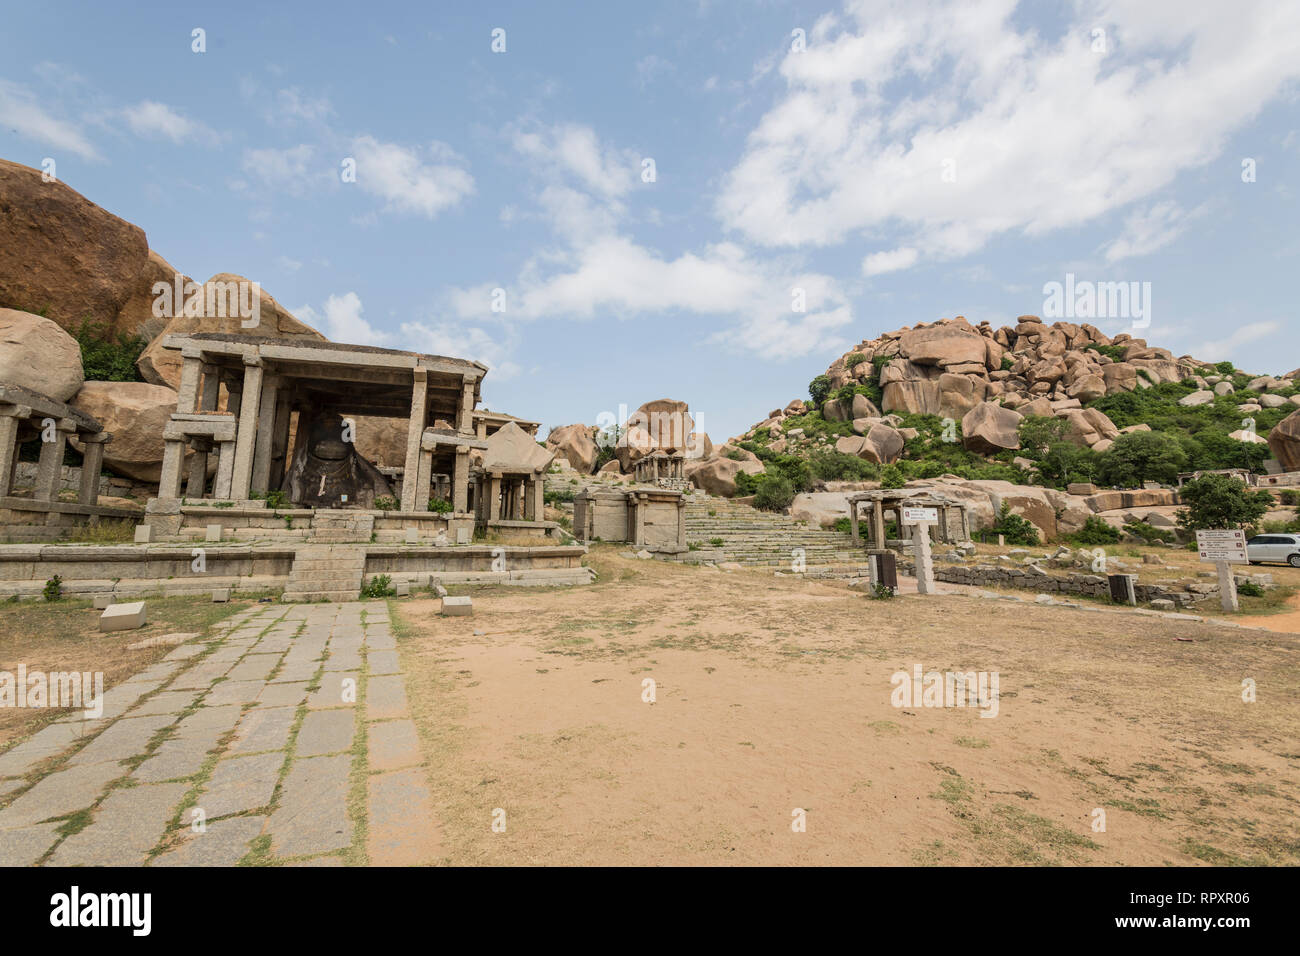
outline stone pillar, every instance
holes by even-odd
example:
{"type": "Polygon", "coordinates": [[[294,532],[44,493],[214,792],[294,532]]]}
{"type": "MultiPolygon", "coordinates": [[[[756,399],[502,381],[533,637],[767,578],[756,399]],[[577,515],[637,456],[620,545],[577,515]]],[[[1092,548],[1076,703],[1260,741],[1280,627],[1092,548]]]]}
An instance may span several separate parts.
{"type": "Polygon", "coordinates": [[[181,494],[181,479],[183,462],[186,448],[186,442],[179,440],[169,440],[164,442],[164,452],[162,461],[158,497],[163,498],[179,498],[181,494]]]}
{"type": "Polygon", "coordinates": [[[1234,572],[1231,564],[1226,561],[1217,561],[1216,565],[1222,610],[1237,613],[1240,609],[1234,572]]]}
{"type": "Polygon", "coordinates": [[[207,467],[209,455],[212,449],[212,442],[204,438],[195,438],[192,444],[194,450],[189,463],[185,491],[185,497],[202,499],[205,495],[207,478],[207,467]]]}
{"type": "Polygon", "coordinates": [[[263,375],[260,359],[246,356],[242,393],[235,445],[235,452],[230,497],[236,499],[247,499],[250,492],[255,444],[257,434],[263,375]]]}
{"type": "Polygon", "coordinates": [[[961,541],[966,542],[971,540],[968,513],[964,505],[959,507],[958,511],[960,519],[960,523],[961,541]]]}
{"type": "Polygon", "coordinates": [[[872,528],[873,540],[872,544],[874,548],[883,550],[887,547],[885,535],[885,527],[883,502],[876,499],[873,503],[872,528]]]}
{"type": "Polygon", "coordinates": [[[213,497],[217,499],[226,499],[231,497],[231,491],[234,467],[235,452],[236,442],[232,441],[221,442],[218,459],[218,465],[213,487],[213,497]]]}
{"type": "Polygon", "coordinates": [[[432,480],[432,463],[434,452],[433,448],[427,449],[421,448],[416,478],[417,482],[416,511],[427,510],[429,498],[433,497],[432,480]]]}
{"type": "Polygon", "coordinates": [[[220,374],[217,366],[207,365],[203,367],[203,378],[200,411],[205,412],[211,412],[218,410],[220,383],[220,374]]]}
{"type": "Polygon", "coordinates": [[[643,546],[645,542],[645,522],[646,496],[631,496],[630,503],[634,506],[634,512],[635,544],[638,546],[643,546]]]}
{"type": "Polygon", "coordinates": [[[182,370],[178,393],[177,414],[194,414],[198,408],[200,378],[202,371],[202,362],[200,354],[197,350],[187,348],[182,351],[182,370]]]}
{"type": "Polygon", "coordinates": [[[53,440],[47,441],[42,428],[42,440],[36,482],[33,493],[33,499],[43,501],[58,501],[59,482],[68,433],[75,430],[75,425],[70,419],[56,420],[53,440]]]}
{"type": "Polygon", "coordinates": [[[18,414],[23,411],[30,415],[30,409],[26,408],[21,409],[9,407],[0,412],[0,497],[11,495],[14,471],[19,452],[17,439],[20,420],[27,416],[18,414]]]}
{"type": "Polygon", "coordinates": [[[498,521],[500,514],[500,500],[502,484],[502,479],[500,473],[493,473],[488,483],[486,521],[498,521]]]}
{"type": "Polygon", "coordinates": [[[539,474],[534,478],[532,487],[533,497],[533,510],[536,520],[541,521],[545,519],[544,491],[545,485],[544,474],[539,474]]]}
{"type": "Polygon", "coordinates": [[[464,513],[469,511],[468,497],[469,493],[469,448],[458,445],[454,459],[452,482],[452,498],[453,510],[458,513],[464,513]]]}
{"type": "Polygon", "coordinates": [[[926,595],[935,593],[935,585],[928,523],[920,523],[912,526],[912,532],[911,539],[913,547],[916,570],[917,589],[919,594],[926,595]]]}
{"type": "Polygon", "coordinates": [[[102,432],[97,434],[83,436],[83,459],[78,497],[78,503],[85,505],[96,505],[98,500],[100,473],[102,469],[104,453],[104,446],[111,436],[102,432]]]}
{"type": "Polygon", "coordinates": [[[262,383],[259,406],[250,489],[264,494],[270,487],[274,440],[276,435],[275,418],[278,408],[277,400],[280,381],[278,376],[265,376],[262,383]]]}
{"type": "Polygon", "coordinates": [[[463,375],[461,400],[459,405],[456,425],[459,432],[463,434],[469,434],[473,429],[474,387],[474,378],[463,375]]]}
{"type": "Polygon", "coordinates": [[[858,502],[854,501],[849,501],[849,511],[851,544],[855,547],[860,545],[859,525],[858,514],[858,502]]]}
{"type": "Polygon", "coordinates": [[[413,370],[413,380],[411,406],[408,428],[408,434],[402,486],[402,511],[407,512],[417,511],[421,443],[427,420],[427,369],[417,368],[413,370]]]}
{"type": "Polygon", "coordinates": [[[274,433],[274,439],[272,444],[271,467],[268,482],[268,490],[278,490],[283,482],[288,465],[288,450],[291,424],[292,408],[289,391],[282,383],[277,392],[274,433]]]}

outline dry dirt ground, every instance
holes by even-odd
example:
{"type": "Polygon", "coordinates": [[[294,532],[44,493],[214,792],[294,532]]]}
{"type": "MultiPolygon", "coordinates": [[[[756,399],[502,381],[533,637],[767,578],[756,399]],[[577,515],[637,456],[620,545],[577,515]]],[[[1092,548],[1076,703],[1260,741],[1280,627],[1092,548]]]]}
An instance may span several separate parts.
{"type": "Polygon", "coordinates": [[[1296,635],[1095,609],[1071,610],[960,594],[875,601],[838,583],[620,559],[608,545],[591,553],[600,581],[582,589],[477,589],[473,618],[441,618],[436,599],[392,603],[410,702],[425,750],[443,862],[458,864],[1021,864],[1160,865],[1300,863],[1300,679],[1296,635]],[[1001,690],[997,717],[983,719],[976,708],[893,707],[891,675],[920,665],[927,671],[997,671],[1001,690]],[[1257,702],[1243,702],[1243,681],[1254,681],[1257,702]],[[796,810],[805,810],[806,830],[795,833],[796,810]],[[646,678],[654,680],[655,702],[644,701],[646,678]]]}

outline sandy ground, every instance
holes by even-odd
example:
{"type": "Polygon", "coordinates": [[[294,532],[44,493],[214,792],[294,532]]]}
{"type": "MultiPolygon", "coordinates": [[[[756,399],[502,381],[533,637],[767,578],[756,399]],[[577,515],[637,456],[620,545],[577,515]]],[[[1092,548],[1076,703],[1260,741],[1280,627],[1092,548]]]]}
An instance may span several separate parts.
{"type": "Polygon", "coordinates": [[[460,864],[1159,864],[1300,863],[1300,761],[1297,644],[1291,635],[1157,619],[1122,612],[1069,610],[954,595],[873,601],[839,584],[624,560],[606,548],[592,553],[601,581],[591,587],[548,591],[509,589],[476,591],[474,618],[441,618],[436,600],[394,602],[404,673],[426,754],[446,862],[460,864]],[[891,705],[892,673],[926,669],[998,672],[999,716],[981,719],[978,709],[891,705]],[[1259,702],[1242,702],[1245,679],[1254,680],[1259,702]],[[647,677],[654,681],[654,703],[643,701],[647,677]],[[1094,831],[1097,809],[1105,812],[1105,832],[1094,831]],[[805,811],[806,829],[796,833],[797,810],[805,811]]]}

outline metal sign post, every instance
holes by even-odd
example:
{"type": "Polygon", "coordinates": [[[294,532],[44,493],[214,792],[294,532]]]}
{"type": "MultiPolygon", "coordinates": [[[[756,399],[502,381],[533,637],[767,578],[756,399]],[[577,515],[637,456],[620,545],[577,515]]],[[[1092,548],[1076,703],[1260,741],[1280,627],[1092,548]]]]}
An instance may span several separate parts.
{"type": "Polygon", "coordinates": [[[1198,530],[1196,534],[1198,554],[1201,561],[1215,564],[1217,570],[1222,610],[1236,612],[1240,610],[1232,564],[1248,564],[1245,534],[1242,530],[1198,530]]]}

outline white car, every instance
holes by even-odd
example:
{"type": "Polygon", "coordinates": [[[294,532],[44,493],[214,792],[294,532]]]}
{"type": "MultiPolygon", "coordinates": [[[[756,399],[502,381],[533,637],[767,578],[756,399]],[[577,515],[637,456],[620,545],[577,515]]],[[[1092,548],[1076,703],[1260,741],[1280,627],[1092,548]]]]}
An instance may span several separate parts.
{"type": "Polygon", "coordinates": [[[1289,564],[1294,567],[1300,567],[1300,535],[1292,534],[1262,534],[1250,538],[1246,544],[1247,558],[1251,564],[1268,562],[1289,564]]]}

